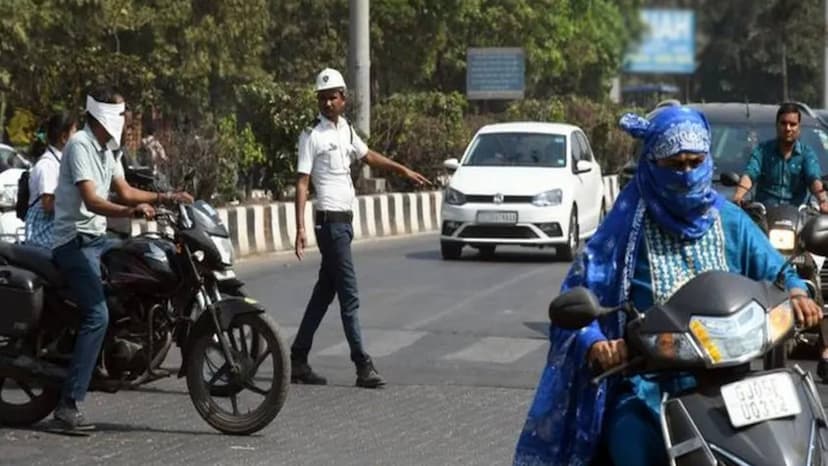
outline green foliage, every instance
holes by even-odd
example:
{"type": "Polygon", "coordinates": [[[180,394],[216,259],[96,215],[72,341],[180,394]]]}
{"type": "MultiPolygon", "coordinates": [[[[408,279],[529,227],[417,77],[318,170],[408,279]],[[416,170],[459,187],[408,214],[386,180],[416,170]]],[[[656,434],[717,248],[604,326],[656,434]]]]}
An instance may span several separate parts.
{"type": "MultiPolygon", "coordinates": [[[[0,0],[0,109],[28,108],[37,122],[59,108],[82,111],[87,90],[96,83],[110,83],[120,91],[135,114],[159,112],[175,133],[163,136],[169,154],[180,154],[173,176],[183,177],[186,168],[199,167],[198,180],[193,186],[202,194],[232,199],[238,189],[266,188],[279,199],[294,182],[297,138],[318,113],[310,86],[317,72],[328,65],[346,73],[349,14],[348,0],[0,0]]],[[[475,125],[484,123],[485,117],[470,116],[462,91],[465,87],[466,49],[478,46],[518,46],[526,48],[528,96],[542,98],[573,92],[597,98],[605,94],[608,77],[615,75],[623,50],[638,32],[634,11],[642,0],[376,0],[371,3],[372,136],[371,143],[381,151],[428,174],[435,174],[444,158],[459,155],[475,125]]],[[[391,188],[408,189],[407,183],[392,177],[391,188]]]]}
{"type": "MultiPolygon", "coordinates": [[[[463,120],[467,104],[464,95],[456,93],[423,92],[425,93],[396,94],[376,105],[372,112],[372,134],[370,140],[370,146],[392,159],[418,171],[431,180],[436,180],[438,176],[443,173],[442,162],[447,158],[460,157],[470,135],[463,120]]],[[[411,187],[408,182],[388,174],[388,184],[392,190],[409,191],[411,187]]]]}
{"type": "Polygon", "coordinates": [[[276,198],[282,198],[287,188],[295,182],[298,137],[302,130],[310,126],[316,115],[316,101],[310,86],[306,84],[297,85],[270,81],[260,81],[242,87],[240,91],[240,120],[248,123],[264,150],[264,162],[257,172],[262,185],[276,198]]]}
{"type": "Polygon", "coordinates": [[[6,129],[8,133],[11,144],[15,146],[29,146],[33,140],[35,132],[37,128],[37,122],[33,114],[29,111],[25,109],[17,108],[9,122],[6,129]]]}

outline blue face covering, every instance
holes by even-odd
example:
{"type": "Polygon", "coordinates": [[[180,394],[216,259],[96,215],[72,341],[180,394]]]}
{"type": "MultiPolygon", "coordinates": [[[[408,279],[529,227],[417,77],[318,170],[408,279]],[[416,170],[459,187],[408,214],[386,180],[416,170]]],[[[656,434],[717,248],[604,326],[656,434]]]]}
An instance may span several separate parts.
{"type": "Polygon", "coordinates": [[[709,124],[701,113],[685,107],[663,109],[650,121],[632,114],[625,115],[621,121],[621,127],[633,135],[644,140],[644,147],[638,165],[636,183],[649,215],[665,230],[682,238],[691,239],[700,237],[708,230],[715,220],[714,212],[710,208],[722,201],[713,188],[713,162],[709,154],[710,140],[709,124]],[[688,171],[678,171],[657,166],[657,161],[675,156],[683,152],[706,154],[705,159],[698,167],[688,171]]]}

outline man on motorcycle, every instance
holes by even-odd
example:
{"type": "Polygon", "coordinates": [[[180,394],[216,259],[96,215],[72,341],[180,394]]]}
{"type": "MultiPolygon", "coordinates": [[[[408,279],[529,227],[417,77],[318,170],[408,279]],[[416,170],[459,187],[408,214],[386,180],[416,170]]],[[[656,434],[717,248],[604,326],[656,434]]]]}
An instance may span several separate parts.
{"type": "MultiPolygon", "coordinates": [[[[664,303],[691,278],[705,271],[722,270],[744,274],[756,280],[775,280],[785,261],[742,209],[726,201],[713,188],[713,161],[710,155],[710,126],[705,116],[691,108],[675,106],[660,110],[650,121],[631,113],[621,118],[620,127],[644,142],[634,181],[625,186],[609,214],[573,264],[562,287],[562,292],[582,285],[594,292],[603,307],[613,307],[630,302],[642,312],[655,303],[664,303]]],[[[516,448],[515,466],[541,465],[590,464],[599,450],[607,452],[615,466],[666,465],[665,449],[658,417],[662,395],[693,386],[695,379],[673,374],[658,383],[642,377],[611,376],[593,387],[590,361],[605,370],[622,364],[628,358],[620,316],[611,315],[575,332],[551,325],[549,356],[516,448]]],[[[788,267],[784,271],[785,283],[797,320],[807,327],[818,323],[823,311],[808,297],[804,284],[788,267]]]]}
{"type": "MultiPolygon", "coordinates": [[[[733,201],[737,204],[741,204],[746,193],[756,184],[755,200],[766,205],[790,204],[798,207],[806,202],[809,190],[818,201],[820,213],[828,213],[828,198],[821,180],[821,169],[817,155],[811,147],[799,140],[801,115],[798,106],[785,102],[779,108],[777,114],[777,138],[757,145],[752,152],[744,173],[734,194],[733,201]]],[[[821,355],[816,372],[824,381],[828,380],[828,322],[823,322],[821,330],[821,355]]]]}
{"type": "Polygon", "coordinates": [[[733,198],[734,203],[741,204],[747,192],[756,184],[756,201],[767,205],[790,204],[798,206],[805,203],[809,190],[817,199],[822,213],[828,213],[828,196],[824,191],[818,157],[811,147],[799,140],[801,113],[796,105],[785,103],[780,106],[777,113],[777,138],[757,145],[752,152],[739,185],[736,189],[733,198]]]}
{"type": "Polygon", "coordinates": [[[100,271],[100,257],[107,245],[106,232],[106,217],[154,217],[154,208],[149,204],[164,202],[192,202],[192,197],[186,193],[153,193],[132,188],[126,183],[120,161],[115,159],[112,151],[120,146],[124,121],[125,104],[123,97],[108,88],[100,88],[92,92],[86,99],[86,126],[71,138],[65,148],[56,191],[55,214],[53,237],[53,259],[62,273],[80,313],[80,324],[68,373],[54,417],[59,425],[68,430],[88,430],[94,427],[86,422],[75,404],[85,398],[91,378],[108,325],[108,312],[100,271]],[[120,200],[132,207],[112,203],[107,200],[110,187],[114,188],[120,200]]]}

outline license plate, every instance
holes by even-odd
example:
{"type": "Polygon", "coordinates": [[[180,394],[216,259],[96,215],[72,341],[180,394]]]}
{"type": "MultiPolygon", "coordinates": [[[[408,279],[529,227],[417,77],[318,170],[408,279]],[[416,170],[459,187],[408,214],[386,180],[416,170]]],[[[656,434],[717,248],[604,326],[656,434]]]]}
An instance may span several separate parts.
{"type": "Polygon", "coordinates": [[[510,224],[517,223],[518,215],[516,211],[479,211],[477,214],[477,223],[510,224]]]}
{"type": "Polygon", "coordinates": [[[773,419],[799,414],[801,411],[801,407],[796,389],[789,373],[776,373],[752,378],[722,386],[721,392],[730,421],[735,428],[749,425],[773,419]]]}

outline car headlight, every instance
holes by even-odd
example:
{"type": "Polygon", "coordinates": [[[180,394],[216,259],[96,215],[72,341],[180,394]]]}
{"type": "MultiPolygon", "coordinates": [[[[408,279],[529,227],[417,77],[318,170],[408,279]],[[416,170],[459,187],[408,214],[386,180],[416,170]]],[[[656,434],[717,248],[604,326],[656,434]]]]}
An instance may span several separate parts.
{"type": "Polygon", "coordinates": [[[16,205],[17,195],[18,190],[16,185],[4,185],[0,190],[0,207],[13,207],[16,205]]]}
{"type": "Polygon", "coordinates": [[[454,189],[449,187],[445,192],[444,199],[447,204],[454,205],[461,205],[466,203],[466,199],[464,194],[454,189]]]}
{"type": "Polygon", "coordinates": [[[784,309],[779,311],[782,315],[776,314],[774,318],[775,324],[770,325],[771,320],[761,305],[753,301],[736,313],[727,317],[693,316],[690,321],[690,330],[705,353],[708,360],[712,366],[741,362],[748,360],[761,354],[765,346],[770,341],[768,337],[769,331],[777,334],[785,325],[784,309]]]}
{"type": "Polygon", "coordinates": [[[781,251],[792,251],[795,247],[795,232],[791,230],[771,229],[769,232],[769,241],[774,248],[781,251]]]}
{"type": "Polygon", "coordinates": [[[219,253],[221,261],[225,266],[229,266],[233,264],[233,249],[231,241],[229,238],[210,235],[210,237],[217,250],[219,253]]]}
{"type": "Polygon", "coordinates": [[[560,205],[562,202],[562,189],[556,189],[548,191],[535,195],[531,203],[536,206],[551,206],[560,205]]]}

